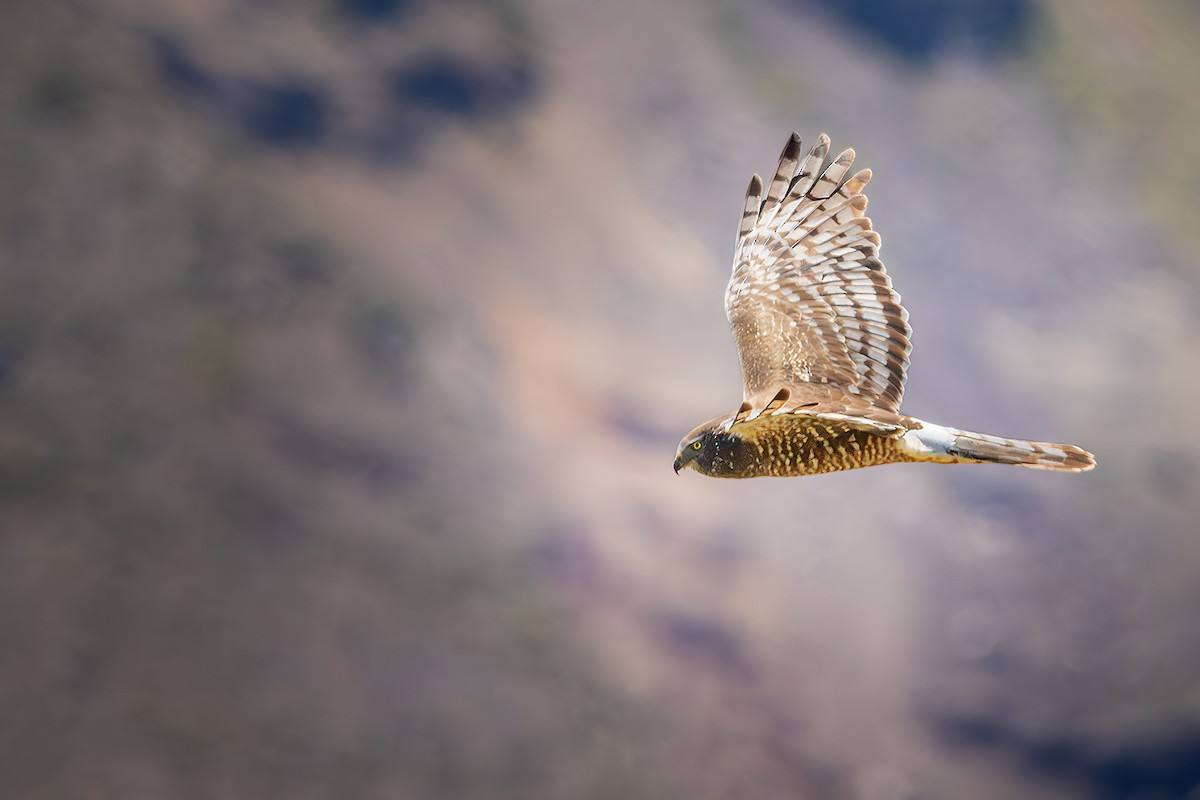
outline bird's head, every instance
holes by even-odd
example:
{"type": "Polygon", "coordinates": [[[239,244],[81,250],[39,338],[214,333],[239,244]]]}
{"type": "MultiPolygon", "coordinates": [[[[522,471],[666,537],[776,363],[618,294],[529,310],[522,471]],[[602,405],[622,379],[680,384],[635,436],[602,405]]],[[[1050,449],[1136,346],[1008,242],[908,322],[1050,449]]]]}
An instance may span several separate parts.
{"type": "Polygon", "coordinates": [[[743,459],[745,447],[739,436],[735,432],[725,431],[723,423],[729,418],[725,416],[700,425],[687,434],[680,443],[674,463],[676,473],[689,466],[706,475],[717,477],[734,477],[743,459]]]}

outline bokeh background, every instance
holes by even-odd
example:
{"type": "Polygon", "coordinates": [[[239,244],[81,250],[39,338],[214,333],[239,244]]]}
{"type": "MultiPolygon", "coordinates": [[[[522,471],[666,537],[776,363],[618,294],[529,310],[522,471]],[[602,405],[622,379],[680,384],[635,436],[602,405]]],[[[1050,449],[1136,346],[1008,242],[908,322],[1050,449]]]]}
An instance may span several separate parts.
{"type": "Polygon", "coordinates": [[[1200,4],[1183,0],[609,0],[5,0],[0,10],[0,796],[7,798],[865,798],[1200,798],[1200,271],[1200,4]],[[1083,477],[995,467],[895,466],[801,480],[718,482],[670,470],[679,436],[740,402],[739,370],[721,306],[747,176],[770,170],[791,129],[810,142],[823,130],[877,173],[869,193],[885,259],[912,315],[916,344],[904,410],[927,419],[1001,434],[1077,442],[1098,453],[1100,467],[1083,477]]]}

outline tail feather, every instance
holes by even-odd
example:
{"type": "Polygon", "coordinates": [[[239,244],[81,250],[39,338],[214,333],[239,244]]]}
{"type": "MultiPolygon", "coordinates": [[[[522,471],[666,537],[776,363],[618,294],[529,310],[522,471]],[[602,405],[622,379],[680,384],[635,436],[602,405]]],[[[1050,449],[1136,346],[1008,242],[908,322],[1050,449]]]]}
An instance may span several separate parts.
{"type": "Polygon", "coordinates": [[[1012,464],[1029,468],[1073,472],[1082,472],[1092,469],[1096,462],[1092,454],[1074,445],[1012,439],[925,423],[921,423],[922,427],[910,431],[903,436],[904,447],[916,460],[949,463],[995,463],[1012,464]]]}

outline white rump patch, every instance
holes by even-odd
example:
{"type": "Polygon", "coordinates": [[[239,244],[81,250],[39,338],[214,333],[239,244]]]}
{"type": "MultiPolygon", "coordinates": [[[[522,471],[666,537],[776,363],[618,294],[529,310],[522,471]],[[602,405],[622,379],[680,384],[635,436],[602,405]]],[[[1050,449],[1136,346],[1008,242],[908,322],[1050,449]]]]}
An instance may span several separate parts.
{"type": "Polygon", "coordinates": [[[907,431],[900,439],[903,447],[914,455],[945,455],[954,442],[956,434],[952,429],[922,421],[920,428],[907,431]]]}

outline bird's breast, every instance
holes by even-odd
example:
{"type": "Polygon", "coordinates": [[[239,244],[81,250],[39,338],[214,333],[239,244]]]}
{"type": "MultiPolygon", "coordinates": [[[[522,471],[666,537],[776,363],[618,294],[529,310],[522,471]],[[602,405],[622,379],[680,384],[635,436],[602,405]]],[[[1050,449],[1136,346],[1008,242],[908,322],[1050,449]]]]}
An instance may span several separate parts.
{"type": "Polygon", "coordinates": [[[893,438],[832,420],[793,414],[787,414],[754,420],[742,435],[743,440],[756,457],[746,465],[745,474],[737,477],[778,476],[800,476],[852,469],[911,459],[897,447],[893,438]]]}

